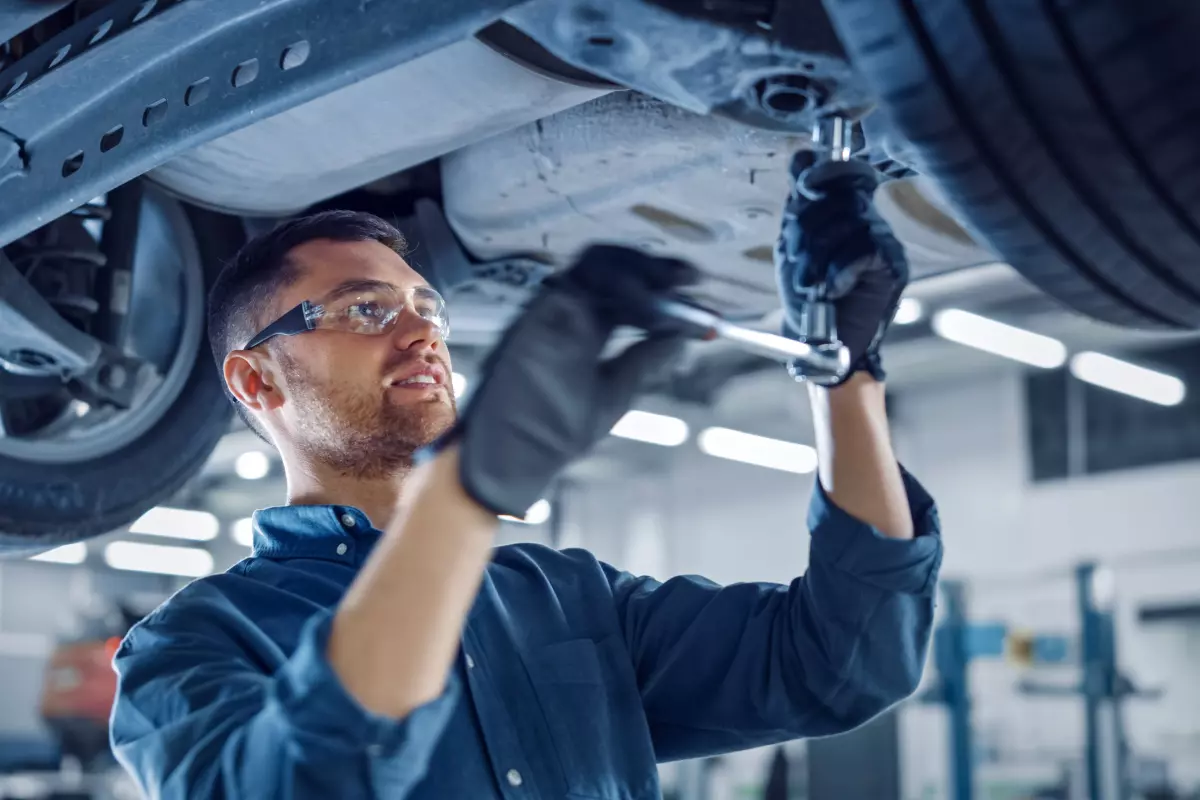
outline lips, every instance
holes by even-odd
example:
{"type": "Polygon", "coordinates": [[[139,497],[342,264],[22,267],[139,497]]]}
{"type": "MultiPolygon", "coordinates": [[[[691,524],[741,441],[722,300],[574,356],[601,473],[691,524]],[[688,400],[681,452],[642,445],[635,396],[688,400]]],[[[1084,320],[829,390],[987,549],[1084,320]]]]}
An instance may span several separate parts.
{"type": "Polygon", "coordinates": [[[415,387],[426,386],[441,386],[446,384],[445,371],[438,365],[424,364],[406,370],[393,376],[390,381],[389,386],[415,387]]]}

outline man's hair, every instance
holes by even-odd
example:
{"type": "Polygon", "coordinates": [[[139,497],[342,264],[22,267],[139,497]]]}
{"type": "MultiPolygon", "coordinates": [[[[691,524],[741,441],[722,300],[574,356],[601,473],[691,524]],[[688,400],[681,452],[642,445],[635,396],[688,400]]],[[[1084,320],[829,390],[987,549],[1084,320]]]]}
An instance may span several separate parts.
{"type": "MultiPolygon", "coordinates": [[[[272,321],[267,317],[279,292],[299,278],[299,266],[288,256],[296,247],[311,241],[324,239],[339,242],[376,241],[404,256],[407,247],[404,237],[394,226],[369,213],[336,210],[317,213],[284,222],[271,231],[249,240],[222,270],[211,288],[208,299],[208,328],[210,345],[218,370],[222,372],[225,358],[231,351],[244,347],[255,334],[272,321]]],[[[262,438],[267,438],[248,411],[235,399],[226,384],[225,389],[240,416],[252,430],[262,438]]],[[[277,309],[281,314],[288,309],[277,309]]]]}

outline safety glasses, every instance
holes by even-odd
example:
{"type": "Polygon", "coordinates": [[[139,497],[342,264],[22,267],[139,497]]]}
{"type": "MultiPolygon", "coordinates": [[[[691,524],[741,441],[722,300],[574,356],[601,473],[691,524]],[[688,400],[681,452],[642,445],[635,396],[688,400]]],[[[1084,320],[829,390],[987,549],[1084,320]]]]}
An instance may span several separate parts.
{"type": "Polygon", "coordinates": [[[249,340],[244,349],[251,349],[276,336],[290,336],[314,330],[331,330],[368,335],[381,335],[392,329],[405,310],[409,309],[434,326],[443,340],[449,337],[449,322],[445,301],[437,291],[427,286],[419,286],[407,291],[385,282],[364,280],[344,283],[318,301],[303,301],[270,324],[249,340]]]}

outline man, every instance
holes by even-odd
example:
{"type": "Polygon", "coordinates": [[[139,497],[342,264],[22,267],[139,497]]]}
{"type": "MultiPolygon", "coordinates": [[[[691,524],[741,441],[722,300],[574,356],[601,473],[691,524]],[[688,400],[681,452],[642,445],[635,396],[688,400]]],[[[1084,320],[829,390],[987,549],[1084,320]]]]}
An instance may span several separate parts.
{"type": "Polygon", "coordinates": [[[920,677],[933,614],[933,587],[942,552],[933,502],[898,466],[890,448],[877,348],[907,278],[903,255],[869,204],[873,180],[842,180],[817,202],[793,190],[778,253],[780,283],[792,332],[818,281],[828,285],[855,368],[841,386],[812,389],[821,466],[810,515],[812,554],[808,573],[788,585],[746,584],[721,587],[692,576],[660,582],[626,574],[581,551],[519,545],[492,549],[497,513],[522,514],[562,468],[605,435],[649,376],[669,365],[681,342],[652,312],[651,299],[695,279],[688,265],[612,247],[591,248],[574,268],[548,282],[494,350],[467,408],[456,416],[442,301],[402,259],[399,234],[377,219],[343,212],[301,219],[249,244],[213,288],[210,328],[214,351],[240,413],[279,448],[288,476],[288,505],[257,512],[253,555],[227,572],[191,583],[130,632],[115,658],[120,681],[111,729],[115,753],[149,796],[169,798],[657,798],[657,763],[852,729],[910,693],[920,677]],[[609,361],[601,353],[616,325],[638,325],[653,334],[609,361]]]}

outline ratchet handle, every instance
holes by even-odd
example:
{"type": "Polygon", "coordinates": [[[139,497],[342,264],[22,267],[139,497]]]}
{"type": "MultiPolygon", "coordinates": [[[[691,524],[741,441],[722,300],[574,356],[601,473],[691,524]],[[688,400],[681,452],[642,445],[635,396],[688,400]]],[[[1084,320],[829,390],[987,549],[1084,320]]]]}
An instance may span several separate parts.
{"type": "Polygon", "coordinates": [[[819,384],[839,382],[849,370],[849,352],[840,342],[811,343],[737,325],[726,320],[714,311],[678,297],[663,297],[654,302],[657,311],[677,325],[686,336],[707,341],[720,339],[746,352],[785,363],[793,377],[808,379],[819,384]]]}

